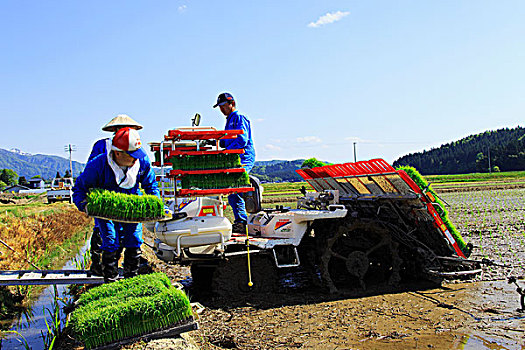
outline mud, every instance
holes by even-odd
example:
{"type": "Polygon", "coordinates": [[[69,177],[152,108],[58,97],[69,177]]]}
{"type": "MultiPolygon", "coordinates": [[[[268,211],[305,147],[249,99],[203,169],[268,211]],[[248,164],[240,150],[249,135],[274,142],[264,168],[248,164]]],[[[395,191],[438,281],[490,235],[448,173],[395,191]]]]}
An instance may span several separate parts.
{"type": "MultiPolygon", "coordinates": [[[[278,293],[241,296],[232,294],[229,298],[219,298],[193,288],[188,268],[164,264],[152,257],[157,269],[165,271],[174,279],[182,280],[192,300],[201,302],[206,308],[198,317],[200,329],[190,333],[200,349],[417,349],[525,349],[525,313],[520,311],[520,297],[514,284],[508,284],[508,276],[516,276],[518,285],[525,289],[524,275],[525,247],[524,199],[525,189],[507,189],[443,194],[443,198],[450,204],[450,216],[466,240],[476,246],[471,259],[490,259],[498,265],[484,267],[484,273],[470,281],[444,283],[438,287],[426,284],[405,285],[395,289],[385,287],[370,291],[334,296],[321,289],[305,283],[300,274],[284,274],[281,279],[281,287],[278,293]]],[[[135,344],[132,349],[168,349],[150,344],[135,344]]]]}

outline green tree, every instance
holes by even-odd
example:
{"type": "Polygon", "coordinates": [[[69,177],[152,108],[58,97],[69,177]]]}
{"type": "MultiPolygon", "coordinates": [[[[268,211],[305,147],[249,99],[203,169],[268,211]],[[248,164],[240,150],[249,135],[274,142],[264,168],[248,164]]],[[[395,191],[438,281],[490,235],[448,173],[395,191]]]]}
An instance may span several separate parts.
{"type": "Polygon", "coordinates": [[[18,178],[18,174],[12,170],[10,169],[2,169],[0,173],[0,181],[4,182],[5,184],[9,186],[15,185],[19,182],[17,182],[18,178]]]}
{"type": "Polygon", "coordinates": [[[20,176],[22,177],[19,177],[18,182],[20,185],[24,186],[28,186],[29,184],[25,177],[24,176],[20,176]]]}
{"type": "Polygon", "coordinates": [[[330,165],[330,163],[326,163],[318,160],[315,158],[309,158],[311,159],[307,159],[302,163],[301,167],[307,167],[311,168],[324,166],[326,165],[330,165]]]}
{"type": "Polygon", "coordinates": [[[6,183],[0,180],[0,190],[4,190],[7,186],[6,183]]]}

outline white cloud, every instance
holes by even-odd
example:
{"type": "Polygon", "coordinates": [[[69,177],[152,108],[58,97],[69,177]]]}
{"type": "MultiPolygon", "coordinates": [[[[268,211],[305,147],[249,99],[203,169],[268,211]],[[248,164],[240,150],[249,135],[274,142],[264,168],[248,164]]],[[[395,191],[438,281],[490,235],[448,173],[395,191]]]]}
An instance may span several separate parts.
{"type": "Polygon", "coordinates": [[[351,13],[347,11],[344,12],[340,11],[335,12],[327,13],[324,15],[319,17],[317,21],[309,23],[307,27],[313,28],[317,28],[323,25],[330,24],[336,22],[349,15],[351,13]]]}
{"type": "Polygon", "coordinates": [[[179,13],[182,13],[186,11],[187,10],[187,6],[186,5],[183,5],[179,6],[177,10],[178,10],[179,13]]]}
{"type": "Polygon", "coordinates": [[[258,118],[258,119],[253,120],[258,123],[262,122],[266,119],[262,118],[258,118]]]}
{"type": "Polygon", "coordinates": [[[347,137],[343,140],[350,142],[354,142],[365,143],[370,141],[362,139],[358,137],[353,136],[355,137],[347,137]]]}
{"type": "Polygon", "coordinates": [[[321,143],[322,141],[319,137],[315,136],[308,136],[304,137],[299,137],[295,140],[299,143],[321,143]]]}
{"type": "Polygon", "coordinates": [[[267,144],[264,146],[264,150],[274,151],[278,151],[282,150],[281,147],[276,146],[272,144],[267,144]]]}

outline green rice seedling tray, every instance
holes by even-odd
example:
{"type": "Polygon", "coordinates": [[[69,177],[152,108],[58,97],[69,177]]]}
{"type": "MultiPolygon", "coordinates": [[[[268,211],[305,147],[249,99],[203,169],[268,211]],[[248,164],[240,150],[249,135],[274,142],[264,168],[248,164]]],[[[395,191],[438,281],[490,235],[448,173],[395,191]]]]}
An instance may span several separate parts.
{"type": "Polygon", "coordinates": [[[445,208],[445,204],[439,198],[436,193],[424,178],[414,167],[406,166],[402,166],[395,169],[405,171],[409,176],[418,186],[422,190],[426,190],[432,194],[435,199],[435,201],[438,205],[432,205],[441,218],[443,222],[458,244],[459,247],[463,253],[467,253],[468,251],[467,245],[464,240],[460,233],[449,219],[447,210],[445,208]]]}
{"type": "Polygon", "coordinates": [[[114,343],[93,348],[93,350],[108,350],[119,349],[123,346],[128,344],[137,342],[141,340],[144,341],[150,341],[155,339],[168,338],[172,338],[182,333],[183,333],[199,329],[198,323],[194,321],[194,317],[191,317],[186,320],[178,325],[139,336],[135,337],[126,338],[114,343]]]}
{"type": "Polygon", "coordinates": [[[91,217],[104,220],[120,222],[127,223],[140,223],[157,222],[161,221],[170,220],[170,219],[171,218],[164,216],[157,218],[148,218],[133,220],[128,220],[115,217],[104,216],[92,215],[88,212],[88,215],[91,217]]]}
{"type": "Polygon", "coordinates": [[[157,273],[123,280],[93,288],[79,298],[76,309],[71,315],[69,326],[73,335],[85,345],[86,349],[110,349],[140,339],[151,339],[169,336],[198,328],[193,318],[193,312],[189,300],[183,291],[176,288],[171,285],[167,276],[161,273],[157,273]]]}
{"type": "Polygon", "coordinates": [[[87,211],[88,215],[101,219],[132,223],[158,221],[165,218],[164,211],[164,205],[161,199],[152,195],[137,195],[120,193],[99,189],[93,189],[88,193],[87,200],[87,211]]]}
{"type": "Polygon", "coordinates": [[[238,172],[222,173],[212,173],[214,172],[207,173],[204,171],[193,174],[188,174],[182,177],[181,182],[181,188],[184,189],[200,190],[217,189],[242,188],[251,187],[248,173],[242,168],[238,172]]]}
{"type": "Polygon", "coordinates": [[[123,300],[129,297],[143,296],[152,294],[151,292],[146,290],[143,294],[137,294],[134,289],[141,286],[146,285],[159,291],[171,288],[172,284],[166,274],[159,272],[155,273],[143,275],[139,275],[135,277],[121,280],[117,283],[110,283],[101,285],[91,289],[79,297],[75,304],[78,307],[83,307],[102,299],[106,300],[109,298],[117,297],[123,300]]]}
{"type": "MultiPolygon", "coordinates": [[[[175,155],[168,159],[171,164],[173,169],[184,171],[204,170],[221,169],[241,168],[242,166],[239,154],[235,153],[215,153],[210,151],[206,151],[199,155],[175,155]]],[[[237,149],[232,151],[238,151],[237,149]]]]}

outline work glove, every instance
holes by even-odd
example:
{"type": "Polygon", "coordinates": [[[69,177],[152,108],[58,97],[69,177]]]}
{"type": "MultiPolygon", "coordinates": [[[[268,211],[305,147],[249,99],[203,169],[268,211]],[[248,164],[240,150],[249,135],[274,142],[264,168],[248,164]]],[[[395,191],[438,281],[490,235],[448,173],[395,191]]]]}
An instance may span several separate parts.
{"type": "Polygon", "coordinates": [[[164,217],[171,218],[173,214],[173,212],[168,208],[169,207],[165,205],[164,208],[164,217]]]}

